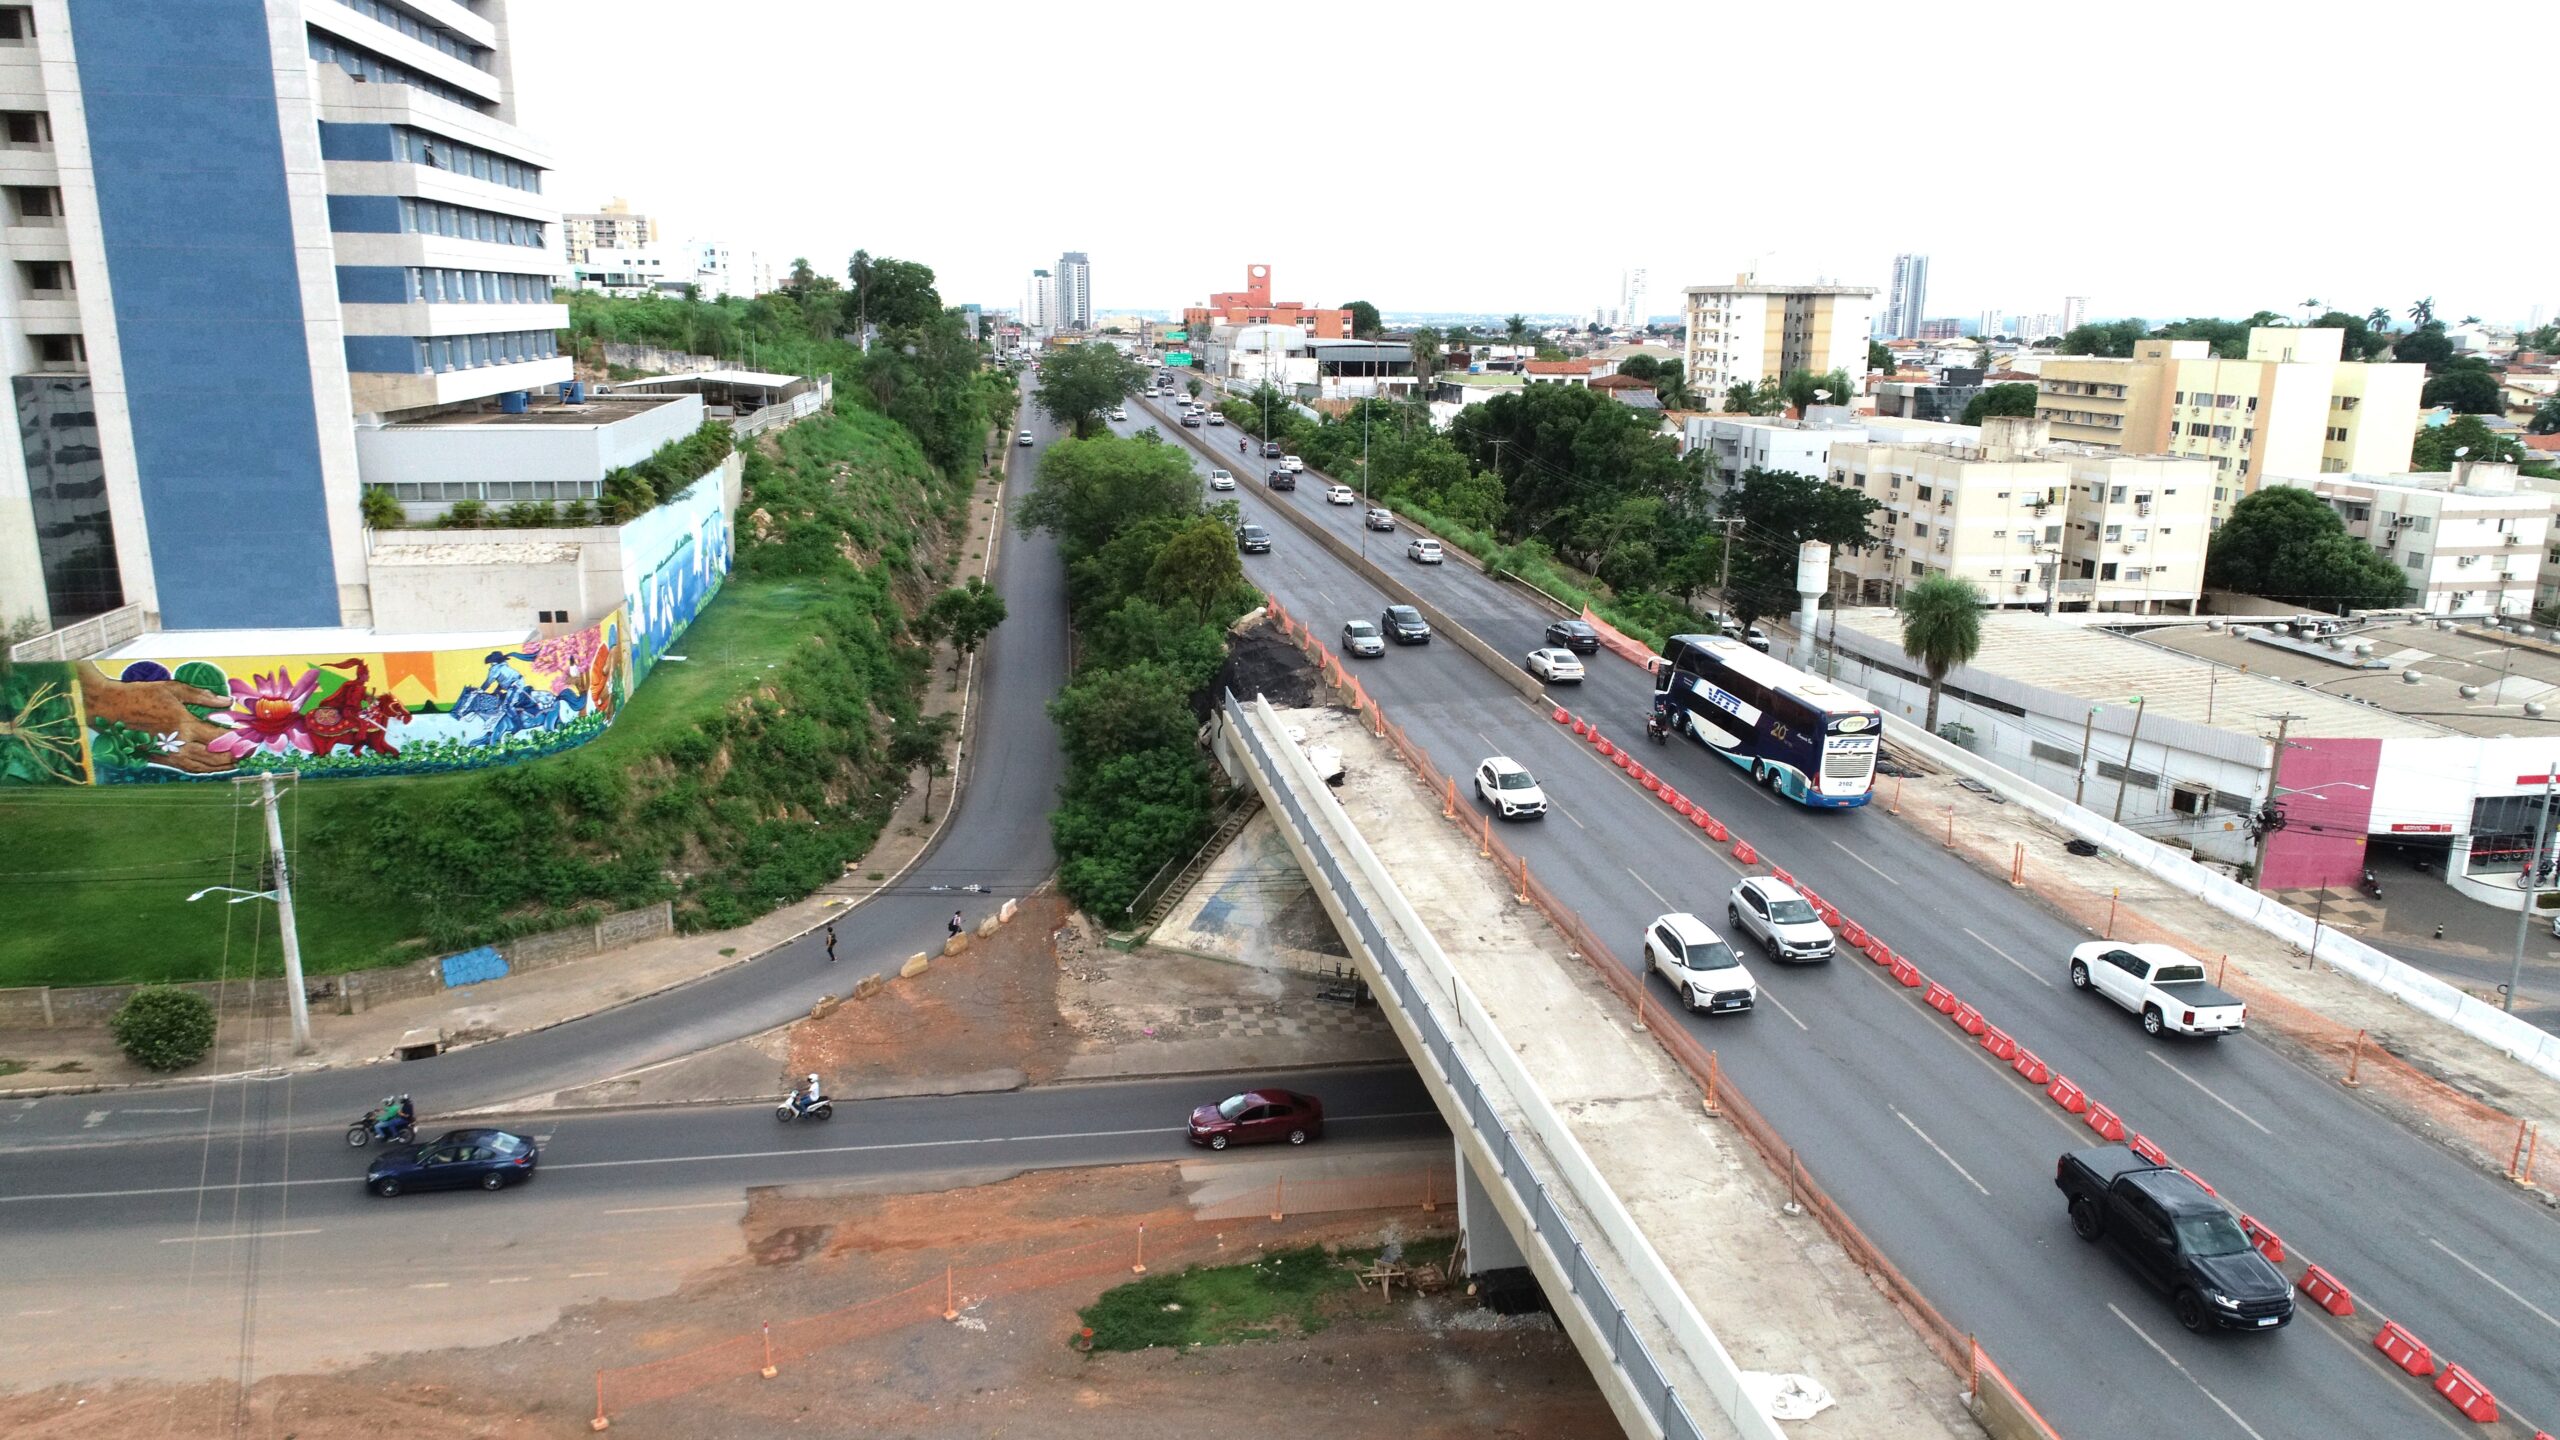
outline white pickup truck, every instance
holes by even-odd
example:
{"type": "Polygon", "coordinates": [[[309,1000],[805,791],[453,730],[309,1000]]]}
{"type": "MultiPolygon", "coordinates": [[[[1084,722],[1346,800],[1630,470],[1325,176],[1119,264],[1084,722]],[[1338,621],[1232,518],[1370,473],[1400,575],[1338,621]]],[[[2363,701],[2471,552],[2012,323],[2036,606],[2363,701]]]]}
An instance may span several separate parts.
{"type": "Polygon", "coordinates": [[[2164,1032],[2215,1037],[2246,1028],[2244,1002],[2206,981],[2204,964],[2173,946],[2099,941],[2076,946],[2071,955],[2068,978],[2076,989],[2093,990],[2141,1017],[2145,1032],[2156,1036],[2164,1032]]]}

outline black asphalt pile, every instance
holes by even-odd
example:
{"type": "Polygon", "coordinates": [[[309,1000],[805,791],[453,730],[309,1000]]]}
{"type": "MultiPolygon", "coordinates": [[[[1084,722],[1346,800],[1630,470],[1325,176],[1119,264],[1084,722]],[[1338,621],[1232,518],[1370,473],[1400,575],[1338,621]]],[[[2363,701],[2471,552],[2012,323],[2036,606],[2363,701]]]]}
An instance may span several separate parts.
{"type": "Polygon", "coordinates": [[[1322,694],[1321,678],[1313,662],[1283,635],[1277,623],[1266,614],[1248,619],[1230,631],[1228,656],[1219,676],[1219,684],[1249,702],[1258,692],[1278,707],[1308,707],[1331,702],[1331,696],[1322,694]]]}

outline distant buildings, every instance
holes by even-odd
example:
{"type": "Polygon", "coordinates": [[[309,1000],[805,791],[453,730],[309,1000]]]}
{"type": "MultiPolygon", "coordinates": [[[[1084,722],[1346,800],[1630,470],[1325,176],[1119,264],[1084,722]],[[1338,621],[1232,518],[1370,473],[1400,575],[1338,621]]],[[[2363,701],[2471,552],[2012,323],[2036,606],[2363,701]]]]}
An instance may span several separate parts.
{"type": "Polygon", "coordinates": [[[2057,440],[2113,446],[2128,453],[2170,453],[2199,457],[2212,464],[2215,524],[2269,475],[2405,474],[2415,436],[2425,368],[2412,364],[2350,362],[2340,359],[2343,330],[2260,326],[2251,331],[2246,359],[2219,360],[2202,340],[2140,339],[2131,358],[2055,357],[2041,364],[2038,417],[2049,422],[2057,440]]]}
{"type": "Polygon", "coordinates": [[[565,213],[561,218],[564,261],[572,267],[588,264],[594,250],[639,251],[658,242],[658,226],[652,217],[631,211],[628,200],[616,196],[597,211],[565,213]]]}
{"type": "Polygon", "coordinates": [[[1057,297],[1056,284],[1051,272],[1046,269],[1033,269],[1027,283],[1021,324],[1036,332],[1056,326],[1057,297]]]}
{"type": "MultiPolygon", "coordinates": [[[[2060,320],[2061,330],[2057,333],[2065,335],[2085,324],[2087,320],[2087,296],[2066,296],[2060,320]]],[[[2040,336],[2032,338],[2045,338],[2040,336]]]]}
{"type": "Polygon", "coordinates": [[[657,294],[681,296],[689,292],[698,300],[715,301],[728,296],[751,298],[775,289],[771,267],[750,251],[741,256],[721,241],[689,240],[673,244],[649,244],[634,248],[595,246],[569,268],[572,287],[619,296],[657,294]]]}
{"type": "Polygon", "coordinates": [[[1745,274],[1729,285],[1693,286],[1686,289],[1685,370],[1691,389],[1718,399],[1734,385],[1775,380],[1797,371],[1823,372],[1838,368],[1854,376],[1865,373],[1872,303],[1877,292],[1871,287],[1762,284],[1745,274]]]}
{"type": "Polygon", "coordinates": [[[1925,318],[1928,259],[1926,255],[1905,253],[1894,258],[1886,306],[1873,330],[1878,338],[1924,337],[1922,327],[1925,318]]]}
{"type": "Polygon", "coordinates": [[[2483,463],[2469,466],[2463,474],[2343,475],[2268,478],[2267,485],[2301,486],[2331,503],[2351,533],[2403,568],[2412,592],[2407,604],[2431,614],[2529,616],[2534,608],[2560,495],[2519,489],[2515,466],[2483,463]]]}
{"type": "Polygon", "coordinates": [[[1090,331],[1094,325],[1090,277],[1090,262],[1085,252],[1064,252],[1060,258],[1055,275],[1055,319],[1051,322],[1055,328],[1078,331],[1090,331]]]}
{"type": "Polygon", "coordinates": [[[1314,339],[1352,339],[1350,311],[1346,308],[1318,308],[1299,302],[1273,299],[1271,268],[1268,264],[1254,263],[1247,266],[1243,291],[1213,293],[1204,305],[1185,308],[1184,323],[1195,337],[1221,326],[1276,325],[1289,326],[1314,339]]]}

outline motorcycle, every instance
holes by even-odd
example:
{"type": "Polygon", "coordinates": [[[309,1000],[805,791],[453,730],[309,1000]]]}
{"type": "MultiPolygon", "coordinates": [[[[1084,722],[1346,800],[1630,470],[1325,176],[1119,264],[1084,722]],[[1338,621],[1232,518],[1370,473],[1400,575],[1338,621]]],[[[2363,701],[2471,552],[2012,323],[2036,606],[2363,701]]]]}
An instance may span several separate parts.
{"type": "Polygon", "coordinates": [[[832,1118],[833,1103],[831,1098],[824,1098],[804,1107],[795,1104],[791,1098],[787,1097],[776,1108],[775,1115],[778,1122],[787,1124],[799,1119],[814,1121],[824,1121],[832,1118]]]}
{"type": "MultiPolygon", "coordinates": [[[[377,1132],[372,1114],[368,1112],[347,1128],[346,1141],[352,1148],[363,1148],[375,1139],[377,1132]]],[[[394,1121],[381,1137],[386,1145],[403,1145],[415,1143],[414,1122],[405,1118],[394,1121]]]]}
{"type": "Polygon", "coordinates": [[[1648,739],[1659,745],[1666,743],[1670,735],[1669,725],[1659,712],[1647,713],[1645,720],[1645,732],[1648,739]]]}
{"type": "Polygon", "coordinates": [[[2367,895],[2377,899],[2381,898],[2382,889],[2376,876],[2373,871],[2368,870],[2364,872],[2362,888],[2367,895]]]}

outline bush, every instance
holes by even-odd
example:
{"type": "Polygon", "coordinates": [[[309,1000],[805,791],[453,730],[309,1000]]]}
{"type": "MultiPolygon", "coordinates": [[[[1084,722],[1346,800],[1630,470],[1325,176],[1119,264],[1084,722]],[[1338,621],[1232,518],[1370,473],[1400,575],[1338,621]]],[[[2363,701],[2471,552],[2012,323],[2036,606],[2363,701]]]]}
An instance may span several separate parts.
{"type": "Polygon", "coordinates": [[[466,499],[454,503],[439,523],[444,528],[477,528],[484,524],[488,515],[488,508],[485,502],[477,499],[466,499]]]}
{"type": "Polygon", "coordinates": [[[137,990],[110,1020],[111,1036],[130,1059],[150,1070],[165,1072],[186,1068],[200,1061],[211,1047],[217,1029],[213,1006],[196,992],[170,987],[148,987],[137,990]]]}

